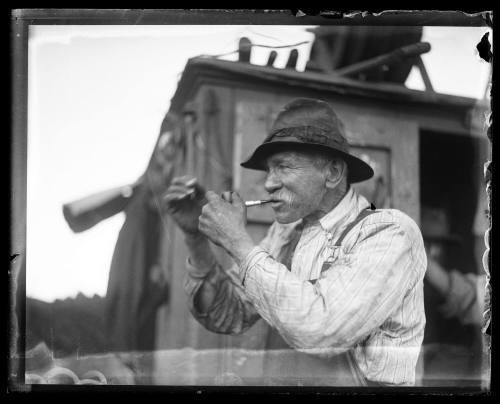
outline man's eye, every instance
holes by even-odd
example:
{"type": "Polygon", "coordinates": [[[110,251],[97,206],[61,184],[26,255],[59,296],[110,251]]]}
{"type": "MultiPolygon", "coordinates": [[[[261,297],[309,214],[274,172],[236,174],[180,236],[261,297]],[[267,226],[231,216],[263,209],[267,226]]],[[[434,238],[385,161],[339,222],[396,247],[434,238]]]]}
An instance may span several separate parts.
{"type": "Polygon", "coordinates": [[[292,167],[288,164],[280,164],[282,163],[274,165],[271,167],[266,167],[266,171],[267,173],[272,172],[278,172],[285,171],[291,168],[292,167]]]}

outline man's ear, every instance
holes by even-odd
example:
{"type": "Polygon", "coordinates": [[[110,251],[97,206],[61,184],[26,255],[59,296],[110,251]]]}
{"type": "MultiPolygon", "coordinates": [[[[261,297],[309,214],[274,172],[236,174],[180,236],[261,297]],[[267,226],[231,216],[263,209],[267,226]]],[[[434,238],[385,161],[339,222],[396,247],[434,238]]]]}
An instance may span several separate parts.
{"type": "Polygon", "coordinates": [[[347,167],[345,162],[340,159],[336,159],[331,161],[328,167],[325,184],[327,188],[331,189],[335,189],[341,182],[345,175],[347,167]]]}

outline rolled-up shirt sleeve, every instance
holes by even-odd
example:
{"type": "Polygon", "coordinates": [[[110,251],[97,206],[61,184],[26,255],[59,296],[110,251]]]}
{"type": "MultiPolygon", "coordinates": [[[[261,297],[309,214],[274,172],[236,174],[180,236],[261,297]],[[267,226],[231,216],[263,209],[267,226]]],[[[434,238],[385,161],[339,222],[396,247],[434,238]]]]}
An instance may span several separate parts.
{"type": "Polygon", "coordinates": [[[201,323],[204,327],[211,331],[224,334],[238,334],[242,333],[252,326],[260,317],[254,308],[252,302],[247,298],[243,289],[238,280],[234,268],[225,271],[216,263],[209,272],[201,276],[197,276],[197,272],[195,268],[191,266],[188,259],[188,273],[185,279],[184,287],[188,297],[188,306],[190,311],[197,321],[201,323]],[[206,312],[200,312],[195,308],[196,295],[204,283],[210,283],[215,293],[213,302],[206,312]]]}
{"type": "MultiPolygon", "coordinates": [[[[255,309],[252,302],[247,297],[238,274],[238,270],[236,265],[227,270],[223,269],[217,262],[207,263],[206,269],[200,270],[191,265],[188,257],[187,264],[187,273],[184,284],[184,288],[188,298],[188,307],[193,316],[206,328],[214,332],[228,334],[241,334],[253,325],[261,317],[255,309]],[[203,313],[196,310],[195,303],[198,292],[204,283],[211,283],[215,294],[213,304],[203,313]]],[[[260,248],[269,249],[273,239],[280,236],[277,225],[273,224],[268,231],[267,235],[259,244],[260,248]]]]}
{"type": "Polygon", "coordinates": [[[354,245],[352,238],[350,243],[345,242],[343,254],[322,275],[316,282],[306,281],[300,279],[272,257],[263,248],[253,248],[240,268],[239,276],[243,283],[247,295],[260,315],[277,329],[286,341],[293,347],[310,352],[333,349],[337,352],[351,348],[380,326],[401,303],[408,290],[414,287],[423,274],[416,273],[413,263],[415,259],[425,260],[425,253],[414,258],[412,248],[415,241],[398,223],[377,223],[362,227],[354,245]]]}

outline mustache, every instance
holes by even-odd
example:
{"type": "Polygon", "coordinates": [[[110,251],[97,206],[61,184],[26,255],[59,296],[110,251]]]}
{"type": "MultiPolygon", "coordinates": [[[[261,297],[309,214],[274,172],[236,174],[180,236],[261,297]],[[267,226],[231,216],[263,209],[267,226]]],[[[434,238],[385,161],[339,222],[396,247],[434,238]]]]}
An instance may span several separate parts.
{"type": "Polygon", "coordinates": [[[294,196],[289,193],[283,192],[279,192],[275,194],[271,194],[269,197],[270,200],[275,201],[279,201],[289,205],[293,205],[295,199],[294,196]]]}

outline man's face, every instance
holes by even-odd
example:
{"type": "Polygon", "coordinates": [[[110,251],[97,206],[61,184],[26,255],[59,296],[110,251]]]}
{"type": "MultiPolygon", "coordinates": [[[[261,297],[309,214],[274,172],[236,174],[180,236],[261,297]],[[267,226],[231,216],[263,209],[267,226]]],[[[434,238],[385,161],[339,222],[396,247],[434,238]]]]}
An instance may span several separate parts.
{"type": "Polygon", "coordinates": [[[314,163],[314,156],[294,151],[285,151],[274,154],[268,158],[266,163],[267,169],[267,174],[264,186],[266,190],[270,195],[270,199],[274,200],[271,204],[276,216],[276,220],[280,223],[290,223],[318,212],[327,189],[325,186],[326,176],[326,170],[314,163]]]}

